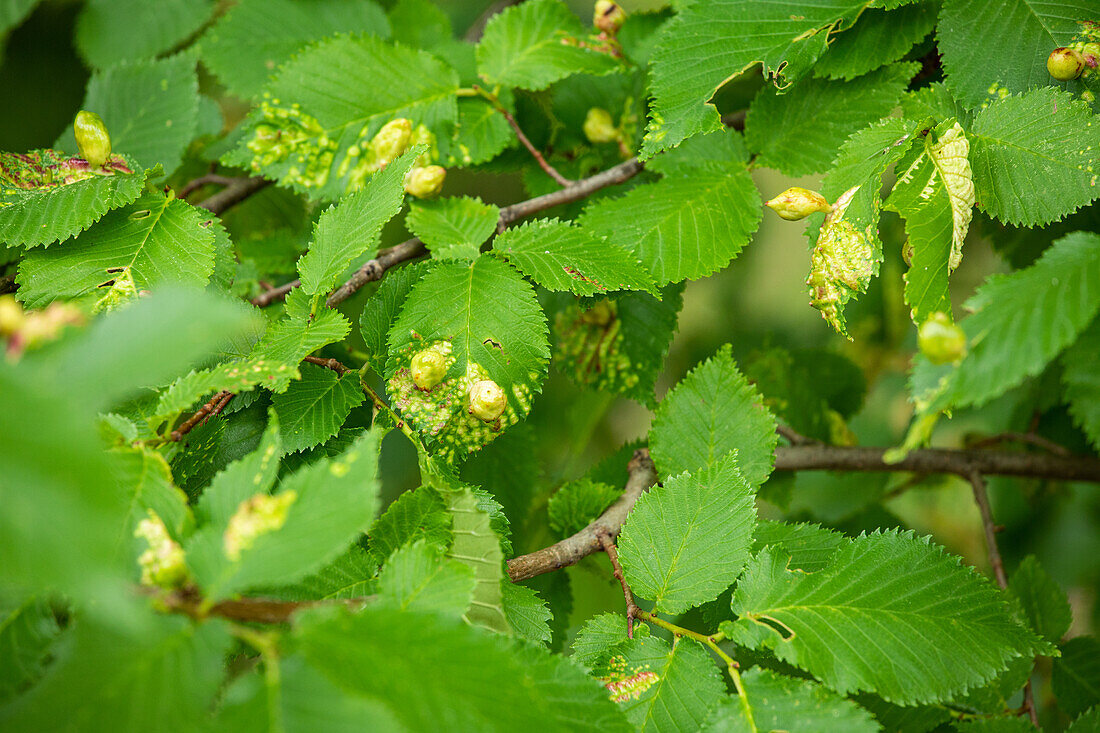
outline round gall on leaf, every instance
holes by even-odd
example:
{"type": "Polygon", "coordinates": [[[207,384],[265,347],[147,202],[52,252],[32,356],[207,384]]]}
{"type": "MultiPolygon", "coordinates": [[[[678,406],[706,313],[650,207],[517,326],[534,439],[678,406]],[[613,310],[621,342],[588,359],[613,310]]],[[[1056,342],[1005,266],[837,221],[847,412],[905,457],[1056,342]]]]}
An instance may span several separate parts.
{"type": "Polygon", "coordinates": [[[504,411],[507,404],[507,399],[505,393],[495,381],[489,380],[481,380],[471,386],[469,394],[469,412],[479,419],[488,422],[496,420],[504,411]]]}
{"type": "Polygon", "coordinates": [[[1068,81],[1078,78],[1081,74],[1085,67],[1085,61],[1081,54],[1072,48],[1060,47],[1051,52],[1047,60],[1047,69],[1051,76],[1058,81],[1068,81]]]}
{"type": "Polygon", "coordinates": [[[593,25],[599,30],[612,36],[616,34],[625,21],[626,14],[618,4],[609,0],[597,0],[593,14],[593,25]]]}
{"type": "Polygon", "coordinates": [[[446,355],[440,350],[433,348],[429,348],[415,354],[411,360],[410,369],[413,381],[419,389],[428,390],[440,383],[445,375],[448,367],[446,355]]]}
{"type": "Polygon", "coordinates": [[[930,315],[924,323],[918,328],[918,343],[921,353],[934,364],[943,364],[957,362],[967,353],[967,340],[965,332],[951,321],[950,317],[940,311],[930,315]]]}
{"type": "Polygon", "coordinates": [[[584,134],[589,141],[595,144],[614,142],[620,138],[620,131],[616,128],[610,114],[606,109],[594,107],[588,110],[583,126],[584,134]]]}
{"type": "Polygon", "coordinates": [[[384,167],[401,155],[409,146],[412,134],[412,128],[411,121],[405,118],[397,118],[385,124],[372,139],[368,146],[373,162],[379,169],[384,167]]]}
{"type": "Polygon", "coordinates": [[[436,165],[417,167],[410,170],[405,179],[405,188],[406,192],[418,198],[430,198],[440,193],[446,174],[446,168],[436,165]]]}
{"type": "Polygon", "coordinates": [[[110,157],[112,148],[109,134],[104,123],[97,113],[86,111],[79,111],[76,116],[74,122],[74,134],[82,157],[87,160],[92,169],[97,169],[102,167],[110,157]]]}
{"type": "Polygon", "coordinates": [[[818,192],[799,187],[791,187],[765,204],[785,220],[794,221],[800,220],[816,212],[829,212],[831,208],[823,195],[818,192]]]}

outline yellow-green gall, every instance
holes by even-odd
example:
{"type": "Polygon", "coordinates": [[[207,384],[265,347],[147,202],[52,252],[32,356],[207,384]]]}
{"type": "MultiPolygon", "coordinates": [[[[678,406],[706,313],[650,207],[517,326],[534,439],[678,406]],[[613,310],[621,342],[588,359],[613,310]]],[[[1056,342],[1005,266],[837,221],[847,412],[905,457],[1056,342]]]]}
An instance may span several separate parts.
{"type": "Polygon", "coordinates": [[[164,523],[154,511],[148,509],[148,517],[140,521],[133,536],[146,540],[148,547],[138,558],[142,573],[141,584],[152,587],[173,588],[182,585],[188,577],[185,554],[181,546],[171,538],[164,523]]]}
{"type": "Polygon", "coordinates": [[[414,383],[419,389],[426,390],[433,388],[443,380],[447,370],[447,356],[436,348],[429,348],[415,354],[411,359],[410,368],[411,375],[414,383]]]}
{"type": "Polygon", "coordinates": [[[588,110],[583,126],[584,134],[589,141],[595,144],[614,142],[619,139],[621,135],[610,114],[606,109],[594,107],[588,110]]]}
{"type": "Polygon", "coordinates": [[[482,380],[473,384],[470,389],[468,407],[470,413],[479,419],[488,422],[494,421],[501,416],[507,404],[507,399],[503,389],[493,380],[482,380]]]}
{"type": "Polygon", "coordinates": [[[824,196],[818,192],[799,187],[791,187],[764,204],[785,220],[794,221],[800,220],[816,212],[828,213],[831,208],[824,196]]]}
{"type": "Polygon", "coordinates": [[[92,169],[97,169],[102,167],[110,157],[112,149],[110,136],[104,123],[98,114],[87,111],[79,111],[76,116],[73,124],[75,137],[82,157],[87,161],[92,169]]]}
{"type": "Polygon", "coordinates": [[[234,562],[240,559],[242,552],[250,548],[258,537],[279,530],[285,523],[290,506],[296,501],[297,494],[294,490],[282,492],[278,495],[258,494],[242,502],[231,519],[223,536],[224,548],[226,557],[234,562]]]}
{"type": "Polygon", "coordinates": [[[958,326],[953,323],[948,315],[942,312],[935,312],[928,317],[918,330],[918,344],[920,350],[928,360],[935,364],[943,364],[957,362],[967,354],[967,338],[965,332],[958,326]]]}
{"type": "Polygon", "coordinates": [[[599,326],[606,326],[614,320],[616,314],[614,305],[609,300],[601,300],[588,310],[582,313],[580,319],[584,323],[599,326]]]}
{"type": "Polygon", "coordinates": [[[379,169],[383,168],[403,153],[409,146],[412,134],[412,124],[410,120],[405,118],[397,118],[385,124],[372,139],[369,146],[373,164],[379,169]]]}
{"type": "Polygon", "coordinates": [[[436,165],[421,167],[416,167],[410,170],[405,179],[404,186],[406,192],[418,198],[429,198],[440,193],[446,174],[446,168],[436,165]]]}
{"type": "Polygon", "coordinates": [[[19,331],[25,321],[25,316],[21,305],[13,295],[0,296],[0,336],[9,336],[19,331]]]}
{"type": "Polygon", "coordinates": [[[609,0],[598,0],[595,4],[593,15],[593,25],[598,29],[610,35],[615,35],[621,27],[626,18],[626,14],[618,4],[609,0]]]}
{"type": "Polygon", "coordinates": [[[1067,47],[1060,47],[1051,52],[1047,60],[1047,69],[1051,76],[1058,81],[1068,81],[1078,78],[1081,74],[1085,67],[1085,59],[1078,51],[1067,47]]]}

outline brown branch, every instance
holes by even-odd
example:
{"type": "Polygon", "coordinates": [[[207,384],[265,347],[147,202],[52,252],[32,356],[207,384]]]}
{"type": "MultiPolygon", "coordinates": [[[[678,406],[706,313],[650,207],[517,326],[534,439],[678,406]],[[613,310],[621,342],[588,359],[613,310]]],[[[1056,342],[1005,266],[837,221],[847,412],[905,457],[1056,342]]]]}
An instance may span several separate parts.
{"type": "Polygon", "coordinates": [[[215,214],[219,215],[272,183],[272,181],[259,177],[233,179],[224,189],[200,202],[197,206],[208,210],[215,214]]]}
{"type": "Polygon", "coordinates": [[[265,307],[278,300],[282,300],[291,291],[300,285],[300,280],[296,279],[277,287],[269,288],[259,295],[249,301],[254,305],[260,307],[265,307]]]}
{"type": "Polygon", "coordinates": [[[328,359],[311,356],[306,356],[303,360],[310,363],[335,371],[338,375],[342,376],[354,370],[335,359],[329,358],[328,359]]]}
{"type": "MultiPolygon", "coordinates": [[[[342,604],[354,610],[359,609],[374,599],[373,595],[359,598],[318,601],[285,601],[273,599],[249,597],[218,602],[209,608],[204,608],[202,599],[196,588],[186,588],[156,597],[171,612],[183,614],[198,619],[213,616],[235,621],[272,624],[289,622],[294,613],[301,610],[322,605],[342,604]]],[[[154,591],[142,587],[141,592],[152,595],[154,591]]]]}
{"type": "Polygon", "coordinates": [[[177,194],[177,198],[185,199],[196,190],[207,185],[212,185],[229,186],[239,179],[216,174],[211,172],[193,179],[185,184],[177,194]]]}
{"type": "Polygon", "coordinates": [[[597,527],[596,532],[596,537],[602,549],[607,555],[612,565],[614,577],[619,581],[624,595],[626,611],[628,638],[633,639],[633,621],[640,610],[634,600],[632,592],[627,582],[620,562],[618,558],[617,549],[613,538],[605,527],[597,527]]]}
{"type": "Polygon", "coordinates": [[[636,157],[587,178],[579,180],[567,188],[537,197],[501,209],[501,220],[497,230],[501,230],[517,220],[556,206],[580,200],[603,188],[625,182],[643,170],[643,164],[636,157]]]}
{"type": "Polygon", "coordinates": [[[221,391],[216,394],[187,420],[177,428],[170,433],[170,441],[178,442],[195,427],[210,416],[219,414],[233,396],[233,392],[221,391]]]}
{"type": "Polygon", "coordinates": [[[507,561],[508,575],[514,583],[578,563],[582,558],[603,550],[600,538],[601,534],[612,540],[616,538],[627,516],[643,492],[656,483],[657,475],[648,450],[643,448],[636,451],[628,465],[629,477],[622,496],[593,522],[577,533],[553,545],[507,561]]]}
{"type": "Polygon", "coordinates": [[[787,440],[792,445],[809,445],[820,442],[803,435],[792,428],[782,424],[778,424],[776,430],[779,435],[787,440]]]}
{"type": "Polygon", "coordinates": [[[1007,588],[1007,581],[1001,556],[997,545],[996,536],[997,529],[994,523],[986,487],[986,481],[980,472],[975,471],[968,476],[981,517],[987,548],[988,557],[998,586],[1003,589],[1007,588]]]}
{"type": "Polygon", "coordinates": [[[1100,483],[1100,460],[1086,456],[1065,456],[992,450],[966,450],[924,449],[910,451],[903,460],[889,464],[882,459],[886,449],[869,447],[850,447],[815,444],[813,445],[783,446],[776,449],[775,471],[820,470],[887,472],[908,472],[934,474],[954,474],[968,479],[975,472],[985,475],[998,475],[1100,483]]]}
{"type": "Polygon", "coordinates": [[[426,247],[419,239],[413,238],[381,252],[374,258],[365,263],[342,285],[330,295],[326,302],[329,307],[334,307],[348,298],[369,282],[380,280],[388,269],[408,260],[413,259],[426,252],[426,247]]]}

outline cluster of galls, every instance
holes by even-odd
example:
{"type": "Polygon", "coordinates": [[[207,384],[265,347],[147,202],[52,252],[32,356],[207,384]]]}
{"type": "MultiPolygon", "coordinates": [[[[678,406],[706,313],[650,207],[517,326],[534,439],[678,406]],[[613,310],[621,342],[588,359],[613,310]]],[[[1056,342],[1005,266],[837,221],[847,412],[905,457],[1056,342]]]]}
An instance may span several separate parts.
{"type": "Polygon", "coordinates": [[[561,368],[578,384],[593,386],[597,389],[621,393],[631,389],[637,385],[640,378],[637,368],[623,351],[622,323],[618,314],[618,305],[614,300],[605,299],[599,301],[585,311],[575,304],[558,313],[555,319],[554,329],[557,336],[554,358],[561,368]]]}
{"type": "Polygon", "coordinates": [[[1070,46],[1057,48],[1047,57],[1047,70],[1053,78],[1059,81],[1071,81],[1084,75],[1093,73],[1100,64],[1100,43],[1078,43],[1070,46]]]}
{"type": "Polygon", "coordinates": [[[226,557],[232,561],[237,562],[244,551],[250,549],[256,540],[261,536],[278,530],[285,524],[289,509],[297,499],[297,493],[291,489],[275,495],[258,494],[242,502],[230,520],[223,536],[223,544],[226,557]]]}
{"type": "Polygon", "coordinates": [[[82,325],[85,321],[83,313],[73,306],[55,302],[42,311],[24,311],[20,303],[11,295],[0,296],[0,337],[6,340],[5,354],[10,361],[16,361],[27,349],[34,349],[58,338],[65,327],[71,325],[82,325]]]}
{"type": "Polygon", "coordinates": [[[290,161],[290,167],[282,178],[284,182],[297,184],[306,187],[320,187],[326,184],[337,147],[337,142],[329,137],[317,119],[303,112],[298,104],[282,108],[278,99],[270,100],[266,98],[260,104],[259,112],[264,120],[255,126],[253,137],[246,146],[253,154],[251,165],[254,171],[259,171],[264,167],[290,161]]]}
{"type": "MultiPolygon", "coordinates": [[[[429,391],[441,382],[454,359],[449,357],[450,350],[449,343],[445,349],[435,345],[416,353],[410,361],[410,374],[416,387],[423,391],[429,391]]],[[[492,379],[480,379],[472,383],[468,391],[466,408],[468,413],[485,422],[495,422],[503,413],[507,405],[507,398],[503,389],[492,379]]]]}

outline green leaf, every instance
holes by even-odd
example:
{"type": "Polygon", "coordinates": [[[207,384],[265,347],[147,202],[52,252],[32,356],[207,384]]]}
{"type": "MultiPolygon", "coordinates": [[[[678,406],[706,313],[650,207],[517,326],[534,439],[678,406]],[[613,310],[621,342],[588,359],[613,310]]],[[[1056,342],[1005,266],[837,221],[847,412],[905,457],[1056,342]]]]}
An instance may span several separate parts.
{"type": "Polygon", "coordinates": [[[609,661],[592,672],[605,683],[612,700],[618,703],[628,719],[638,730],[657,733],[665,731],[697,731],[725,690],[717,668],[704,648],[694,640],[680,637],[673,646],[658,637],[645,635],[636,637],[615,648],[609,661]]]}
{"type": "Polygon", "coordinates": [[[19,25],[30,13],[39,0],[3,0],[0,4],[0,34],[3,34],[19,25]]]}
{"type": "Polygon", "coordinates": [[[300,655],[277,659],[278,676],[265,676],[255,671],[240,675],[227,685],[219,712],[210,730],[226,733],[302,733],[317,730],[335,733],[353,733],[364,730],[379,731],[396,731],[402,729],[397,719],[382,701],[351,693],[307,664],[300,655]]]}
{"type": "Polygon", "coordinates": [[[65,240],[79,233],[108,212],[133,202],[142,191],[145,175],[134,163],[120,156],[112,156],[109,172],[88,174],[84,160],[73,161],[60,151],[36,150],[26,154],[0,152],[0,240],[11,246],[17,245],[32,247],[65,240]],[[76,178],[67,184],[66,178],[76,178]]]}
{"type": "Polygon", "coordinates": [[[452,133],[444,160],[446,166],[469,166],[489,162],[506,148],[515,145],[517,141],[512,129],[504,117],[494,107],[484,100],[476,98],[460,98],[457,103],[458,113],[458,120],[452,133]]]}
{"type": "Polygon", "coordinates": [[[36,683],[42,675],[47,654],[61,632],[50,603],[42,597],[30,597],[17,604],[4,604],[0,611],[0,704],[5,704],[28,687],[36,683]]]}
{"type": "Polygon", "coordinates": [[[1057,643],[1069,630],[1072,619],[1072,612],[1066,594],[1057,583],[1043,568],[1034,556],[1029,555],[1022,561],[1010,580],[1007,591],[1020,603],[1033,630],[1048,642],[1057,643]]]}
{"type": "Polygon", "coordinates": [[[513,583],[505,578],[502,582],[502,595],[505,614],[509,624],[517,637],[535,643],[549,645],[552,638],[550,623],[553,619],[553,614],[547,604],[534,589],[513,583]]]}
{"type": "Polygon", "coordinates": [[[662,476],[715,466],[732,450],[737,450],[737,467],[750,486],[758,487],[767,479],[774,463],[774,450],[778,440],[774,417],[761,403],[759,395],[738,370],[732,357],[730,347],[726,346],[690,373],[665,396],[657,410],[650,433],[650,450],[662,476]]]}
{"type": "Polygon", "coordinates": [[[585,30],[570,9],[559,0],[534,0],[515,7],[510,7],[494,16],[487,24],[477,50],[478,74],[489,84],[533,90],[543,89],[553,82],[575,73],[607,73],[619,66],[613,56],[595,49],[596,40],[584,38],[585,30]]]}
{"type": "Polygon", "coordinates": [[[149,610],[134,606],[125,624],[100,622],[89,618],[79,618],[70,634],[58,646],[55,661],[40,684],[0,713],[0,725],[9,730],[86,731],[96,729],[125,730],[154,730],[170,721],[181,729],[197,729],[203,721],[223,678],[223,658],[230,650],[231,638],[225,625],[217,619],[198,624],[184,617],[154,614],[149,610]]]}
{"type": "Polygon", "coordinates": [[[301,380],[291,383],[284,393],[275,395],[272,401],[273,408],[279,417],[282,433],[283,451],[290,452],[304,450],[320,444],[337,434],[350,412],[364,401],[365,397],[359,383],[359,374],[353,370],[340,377],[330,369],[303,363],[301,380]]]}
{"type": "Polygon", "coordinates": [[[139,522],[152,511],[163,521],[169,533],[176,541],[180,541],[194,529],[194,518],[186,496],[183,491],[174,485],[170,468],[164,457],[151,449],[120,448],[110,451],[115,460],[113,468],[119,491],[126,497],[129,503],[126,519],[120,528],[119,543],[122,547],[129,545],[139,522]]]}
{"type": "Polygon", "coordinates": [[[369,552],[375,565],[379,565],[394,552],[401,547],[423,539],[428,546],[444,551],[450,546],[453,537],[451,516],[447,510],[447,504],[436,490],[426,485],[413,490],[402,493],[372,525],[369,531],[369,552]]]}
{"type": "Polygon", "coordinates": [[[389,36],[389,24],[384,13],[376,3],[361,0],[240,0],[205,33],[200,42],[202,61],[232,93],[243,98],[258,97],[270,75],[306,45],[339,33],[368,33],[384,38],[389,36]]]}
{"type": "Polygon", "coordinates": [[[570,661],[529,646],[519,650],[504,638],[447,618],[369,607],[354,615],[333,610],[302,615],[295,631],[296,643],[308,661],[344,690],[382,700],[409,730],[548,731],[623,731],[631,729],[605,697],[603,690],[570,661]]]}
{"type": "Polygon", "coordinates": [[[974,571],[925,538],[894,531],[861,536],[840,546],[827,568],[814,573],[788,570],[786,553],[765,549],[751,561],[733,596],[732,610],[739,620],[721,624],[728,637],[741,645],[772,648],[778,658],[808,671],[841,694],[868,689],[897,704],[942,701],[993,678],[1012,659],[1033,654],[1041,643],[1033,634],[1014,621],[1000,593],[974,571]]]}
{"type": "Polygon", "coordinates": [[[642,495],[628,517],[617,542],[625,577],[637,595],[654,601],[656,610],[674,615],[715,598],[737,578],[748,559],[755,522],[755,493],[738,469],[736,454],[729,453],[696,472],[676,475],[642,495]]]}
{"type": "MultiPolygon", "coordinates": [[[[321,308],[314,319],[305,314],[286,317],[269,325],[264,335],[255,346],[248,358],[288,364],[297,364],[306,356],[325,345],[342,341],[350,331],[351,325],[342,314],[329,308],[321,308]]],[[[275,392],[284,391],[290,382],[289,376],[285,381],[268,386],[275,392]]]]}
{"type": "MultiPolygon", "coordinates": [[[[606,661],[607,653],[612,648],[628,642],[628,632],[626,618],[619,614],[601,613],[586,620],[573,641],[573,658],[587,667],[592,668],[601,662],[606,661]]],[[[637,623],[634,632],[634,638],[641,639],[649,636],[649,626],[644,623],[637,623]]]]}
{"type": "Polygon", "coordinates": [[[184,42],[204,24],[212,13],[215,3],[211,0],[165,0],[151,4],[144,0],[88,0],[77,20],[75,38],[77,48],[90,66],[101,68],[127,60],[148,59],[169,51],[184,42]]]}
{"type": "Polygon", "coordinates": [[[701,169],[706,169],[715,165],[734,166],[738,163],[747,165],[751,157],[745,142],[744,135],[731,128],[721,130],[691,137],[675,148],[664,152],[646,162],[646,170],[659,173],[663,175],[692,174],[701,169]]]}
{"type": "Polygon", "coordinates": [[[1028,720],[1014,715],[1010,717],[976,719],[961,721],[954,727],[960,733],[1030,733],[1035,730],[1035,726],[1028,720]]]}
{"type": "Polygon", "coordinates": [[[360,318],[360,332],[365,343],[368,364],[375,373],[380,375],[384,374],[388,351],[387,341],[389,332],[412,288],[435,263],[430,260],[419,260],[403,267],[389,270],[377,289],[366,300],[360,318]]]}
{"type": "MultiPolygon", "coordinates": [[[[217,599],[253,587],[292,583],[334,560],[368,527],[375,514],[378,500],[377,465],[380,434],[374,430],[366,432],[346,453],[335,459],[322,459],[283,479],[275,496],[285,498],[289,505],[282,523],[273,520],[268,527],[261,526],[251,543],[242,543],[238,560],[230,557],[230,539],[245,532],[245,523],[211,524],[197,532],[185,546],[190,566],[208,598],[217,599]]],[[[243,505],[235,514],[245,510],[243,505]]]]}
{"type": "Polygon", "coordinates": [[[292,600],[362,599],[375,593],[378,585],[374,579],[379,564],[365,551],[354,543],[347,551],[332,562],[290,586],[281,586],[277,595],[292,600]]]}
{"type": "Polygon", "coordinates": [[[902,58],[917,43],[930,33],[936,21],[937,2],[921,1],[890,12],[874,9],[865,10],[850,29],[836,37],[814,67],[815,75],[843,79],[853,79],[902,58]]]}
{"type": "Polygon", "coordinates": [[[1100,361],[1100,320],[1094,320],[1091,326],[1084,331],[1073,345],[1065,351],[1062,357],[1063,370],[1062,375],[1064,395],[1075,422],[1088,436],[1094,447],[1100,450],[1100,372],[1095,368],[1100,361]]]}
{"type": "Polygon", "coordinates": [[[500,211],[497,206],[483,203],[478,198],[464,197],[451,197],[437,200],[414,203],[406,219],[406,227],[424,242],[435,258],[443,259],[472,260],[477,258],[481,246],[494,232],[499,221],[500,211]]]}
{"type": "Polygon", "coordinates": [[[677,325],[677,317],[682,304],[683,285],[671,285],[662,289],[660,300],[649,294],[637,292],[621,294],[597,303],[591,308],[583,309],[579,303],[572,304],[557,314],[554,323],[555,342],[554,361],[556,368],[566,374],[575,382],[600,392],[621,394],[648,406],[656,405],[655,384],[664,367],[665,358],[677,325]]]}
{"type": "Polygon", "coordinates": [[[1091,636],[1082,636],[1071,639],[1059,646],[1061,656],[1053,659],[1052,686],[1060,708],[1071,716],[1075,716],[1100,703],[1100,641],[1091,636]]]}
{"type": "Polygon", "coordinates": [[[788,567],[808,572],[815,572],[828,567],[837,549],[847,540],[843,534],[816,524],[804,523],[792,523],[770,520],[760,520],[755,528],[753,550],[757,552],[767,547],[774,548],[789,555],[788,567]]]}
{"type": "Polygon", "coordinates": [[[1100,707],[1095,707],[1081,715],[1073,721],[1067,730],[1067,733],[1086,733],[1100,729],[1100,707]]]}
{"type": "Polygon", "coordinates": [[[869,713],[854,702],[841,697],[824,686],[809,680],[786,677],[757,666],[741,675],[744,695],[726,696],[715,708],[703,729],[708,733],[740,733],[744,731],[812,731],[819,733],[873,733],[882,729],[869,713]]]}
{"type": "Polygon", "coordinates": [[[1056,221],[1095,200],[1100,194],[1097,184],[1097,169],[1100,164],[1100,119],[1090,111],[1088,104],[1056,89],[1045,88],[995,101],[977,113],[968,133],[971,143],[970,158],[979,208],[1005,223],[1030,226],[1056,221]]]}
{"type": "Polygon", "coordinates": [[[629,251],[586,230],[555,219],[540,219],[507,230],[493,240],[493,250],[503,256],[538,284],[552,291],[570,291],[578,295],[590,296],[618,290],[642,290],[657,294],[652,279],[629,251]]]}
{"type": "Polygon", "coordinates": [[[430,0],[399,0],[387,14],[394,33],[394,40],[401,43],[427,49],[438,47],[451,40],[453,35],[450,19],[444,11],[430,0]]]}
{"type": "Polygon", "coordinates": [[[195,405],[202,397],[225,390],[238,395],[249,391],[258,385],[274,387],[299,378],[300,374],[296,366],[274,363],[263,360],[237,360],[207,369],[193,371],[173,382],[161,395],[150,419],[161,417],[165,418],[174,416],[195,405]]]}
{"type": "Polygon", "coordinates": [[[581,530],[594,520],[621,495],[623,489],[608,484],[595,482],[588,479],[582,479],[565,484],[551,496],[548,502],[548,516],[550,525],[562,538],[571,535],[581,530]]]}
{"type": "Polygon", "coordinates": [[[206,286],[214,267],[214,232],[199,210],[180,200],[167,198],[161,192],[147,192],[130,205],[111,212],[75,240],[62,246],[28,251],[19,269],[20,297],[28,307],[41,307],[57,299],[70,299],[93,294],[106,304],[130,299],[142,290],[152,290],[174,284],[196,287],[206,286]]]}
{"type": "Polygon", "coordinates": [[[1089,0],[1053,0],[1037,3],[1026,0],[1007,0],[994,4],[976,0],[945,0],[938,25],[937,38],[948,86],[956,97],[972,108],[1002,96],[1056,83],[1050,76],[1046,66],[1047,57],[1055,48],[1068,45],[1081,31],[1085,22],[1096,17],[1095,5],[1089,0]]]}
{"type": "Polygon", "coordinates": [[[383,125],[397,118],[409,119],[415,131],[422,124],[433,136],[449,130],[457,117],[456,96],[459,81],[456,72],[439,59],[423,51],[389,44],[372,36],[337,36],[311,45],[288,61],[265,88],[263,100],[245,123],[244,135],[235,149],[222,158],[227,164],[245,167],[314,198],[334,199],[359,189],[378,166],[366,147],[383,125]]]}
{"type": "Polygon", "coordinates": [[[757,153],[756,165],[770,167],[793,177],[823,171],[836,155],[839,147],[850,134],[888,115],[896,105],[917,68],[916,64],[894,64],[848,82],[809,78],[802,79],[782,94],[773,89],[763,91],[753,101],[746,118],[745,135],[749,149],[757,153]]]}
{"type": "Polygon", "coordinates": [[[932,400],[925,412],[955,406],[981,405],[1037,374],[1085,329],[1100,308],[1100,234],[1077,232],[1056,241],[1033,266],[1010,274],[991,276],[964,305],[974,313],[959,323],[968,336],[970,347],[968,355],[940,381],[940,372],[924,359],[918,359],[914,371],[915,397],[923,401],[932,400]],[[924,384],[935,385],[933,394],[922,394],[920,390],[924,384]]]}
{"type": "Polygon", "coordinates": [[[785,88],[803,76],[822,52],[829,32],[849,27],[867,4],[867,0],[802,0],[794,6],[781,0],[724,0],[714,3],[694,4],[682,10],[663,30],[650,66],[650,88],[653,99],[651,117],[642,151],[643,159],[675,146],[694,134],[720,129],[719,114],[709,100],[726,81],[762,61],[764,76],[774,78],[779,88],[785,88]]]}
{"type": "Polygon", "coordinates": [[[339,204],[325,211],[318,221],[309,250],[298,262],[303,293],[315,296],[314,301],[334,288],[340,277],[357,257],[378,245],[382,228],[401,209],[405,194],[403,184],[406,173],[413,167],[420,150],[414,149],[391,163],[386,168],[370,178],[362,189],[342,199],[339,204]]]}
{"type": "Polygon", "coordinates": [[[898,213],[906,220],[906,231],[911,254],[910,267],[905,276],[905,295],[914,323],[921,324],[934,312],[951,313],[951,302],[948,287],[948,276],[962,260],[962,249],[971,219],[974,202],[974,189],[971,168],[967,158],[969,145],[961,126],[956,122],[934,141],[928,136],[923,139],[923,148],[906,170],[900,173],[885,207],[898,213]]]}
{"type": "MultiPolygon", "coordinates": [[[[198,83],[193,57],[178,55],[167,59],[143,61],[119,65],[94,73],[90,79],[81,109],[95,112],[102,118],[110,135],[113,150],[133,158],[146,169],[161,164],[168,175],[179,167],[183,153],[196,134],[199,115],[198,83]]],[[[57,140],[56,147],[75,154],[79,152],[71,126],[57,140]]]]}
{"type": "Polygon", "coordinates": [[[433,441],[432,453],[446,460],[456,460],[478,449],[528,413],[534,394],[540,389],[549,356],[545,320],[532,288],[510,266],[492,257],[482,257],[472,263],[441,263],[425,275],[413,288],[389,334],[388,391],[396,408],[423,436],[433,441]],[[411,358],[422,349],[434,346],[450,351],[445,379],[426,392],[416,387],[408,369],[411,358]],[[468,392],[473,383],[488,379],[494,381],[506,394],[507,407],[495,422],[485,422],[468,412],[468,392]]]}
{"type": "Polygon", "coordinates": [[[731,165],[715,165],[669,175],[657,182],[640,186],[618,198],[604,198],[588,205],[579,221],[582,228],[632,252],[650,272],[658,285],[705,277],[725,267],[748,242],[761,221],[761,204],[758,192],[743,164],[735,163],[731,165]]]}
{"type": "Polygon", "coordinates": [[[473,570],[476,583],[471,603],[463,618],[470,623],[490,630],[509,633],[511,628],[504,611],[501,584],[505,576],[503,571],[504,557],[499,536],[492,530],[490,516],[479,507],[477,497],[469,488],[458,491],[446,491],[443,496],[452,520],[453,542],[447,555],[473,570]]]}
{"type": "Polygon", "coordinates": [[[380,571],[378,583],[379,599],[381,603],[400,610],[424,613],[435,613],[460,618],[465,614],[473,595],[476,582],[473,569],[455,560],[443,558],[435,549],[422,540],[415,543],[403,546],[392,554],[380,571]]]}
{"type": "Polygon", "coordinates": [[[254,495],[267,493],[274,484],[278,474],[282,449],[280,427],[277,418],[273,417],[269,421],[258,446],[246,455],[228,465],[214,477],[197,502],[195,509],[196,518],[201,525],[214,527],[220,531],[224,531],[241,504],[254,495]]]}

